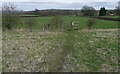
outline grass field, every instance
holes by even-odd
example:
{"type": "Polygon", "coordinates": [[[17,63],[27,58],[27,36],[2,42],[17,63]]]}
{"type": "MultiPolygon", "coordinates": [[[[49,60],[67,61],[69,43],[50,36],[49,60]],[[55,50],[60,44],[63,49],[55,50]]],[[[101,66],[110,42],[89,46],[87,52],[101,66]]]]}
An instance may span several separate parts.
{"type": "Polygon", "coordinates": [[[5,72],[117,72],[118,70],[118,22],[112,21],[102,20],[96,19],[96,23],[94,27],[94,29],[87,29],[87,25],[86,25],[89,18],[90,17],[70,16],[61,16],[64,21],[64,24],[67,24],[68,21],[78,21],[79,23],[78,27],[80,28],[79,30],[75,31],[74,30],[70,31],[41,31],[42,28],[51,21],[52,17],[31,17],[35,20],[36,24],[32,27],[34,28],[33,32],[31,32],[25,27],[27,27],[25,23],[28,19],[29,18],[21,18],[21,25],[16,26],[17,28],[10,31],[7,30],[3,31],[2,36],[2,44],[3,48],[2,52],[2,57],[3,61],[2,66],[2,71],[5,72]]]}
{"type": "Polygon", "coordinates": [[[37,15],[20,15],[23,16],[39,16],[37,15]]]}
{"type": "MultiPolygon", "coordinates": [[[[64,24],[67,24],[68,21],[78,21],[79,23],[78,27],[82,29],[88,28],[87,27],[87,25],[86,25],[89,18],[89,17],[75,16],[61,16],[64,22],[64,24]]],[[[103,20],[97,19],[96,19],[96,24],[94,26],[95,29],[109,29],[118,28],[118,22],[114,21],[103,20]]],[[[40,29],[44,27],[43,26],[49,23],[53,17],[33,17],[31,18],[35,18],[34,19],[36,23],[33,27],[36,29],[40,29]]],[[[17,25],[17,29],[18,28],[26,27],[26,24],[24,22],[29,18],[23,18],[21,19],[22,25],[17,25]]]]}
{"type": "Polygon", "coordinates": [[[4,31],[3,34],[3,59],[3,72],[57,72],[55,71],[60,72],[117,72],[118,70],[118,34],[117,29],[97,29],[91,30],[85,29],[77,31],[63,32],[54,32],[44,31],[44,32],[37,30],[39,31],[30,32],[27,30],[26,30],[22,29],[24,30],[8,31],[4,31]]]}

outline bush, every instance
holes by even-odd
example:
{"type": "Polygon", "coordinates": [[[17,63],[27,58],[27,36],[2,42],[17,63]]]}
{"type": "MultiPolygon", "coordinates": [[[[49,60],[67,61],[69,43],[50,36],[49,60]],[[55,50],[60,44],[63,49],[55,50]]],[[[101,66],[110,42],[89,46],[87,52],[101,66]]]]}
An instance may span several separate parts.
{"type": "Polygon", "coordinates": [[[95,19],[91,18],[89,20],[88,18],[87,25],[90,30],[94,25],[95,25],[96,21],[95,19]]]}
{"type": "Polygon", "coordinates": [[[50,27],[52,27],[52,28],[61,30],[62,29],[63,21],[61,17],[59,16],[55,16],[55,18],[54,16],[50,22],[50,27]]]}
{"type": "Polygon", "coordinates": [[[11,30],[15,24],[17,24],[19,21],[19,16],[17,11],[19,10],[17,10],[15,5],[11,3],[3,3],[2,6],[2,23],[3,25],[2,24],[3,28],[4,31],[6,27],[8,30],[11,30]]]}
{"type": "Polygon", "coordinates": [[[73,27],[72,22],[74,21],[68,21],[66,28],[68,32],[69,31],[73,30],[73,27]]]}
{"type": "Polygon", "coordinates": [[[29,28],[30,32],[32,32],[33,26],[34,24],[35,26],[35,22],[34,18],[30,17],[32,18],[27,19],[26,23],[28,26],[28,30],[29,28]]]}

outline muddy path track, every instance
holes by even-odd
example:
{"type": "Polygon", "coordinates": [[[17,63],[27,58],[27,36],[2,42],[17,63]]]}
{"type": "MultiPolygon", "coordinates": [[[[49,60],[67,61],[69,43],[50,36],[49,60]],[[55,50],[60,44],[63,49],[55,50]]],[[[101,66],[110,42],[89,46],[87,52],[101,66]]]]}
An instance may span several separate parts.
{"type": "MultiPolygon", "coordinates": [[[[63,68],[63,63],[67,62],[64,60],[66,60],[65,57],[71,53],[72,53],[71,50],[74,50],[73,43],[74,45],[74,38],[75,34],[73,33],[66,32],[66,36],[64,38],[65,40],[64,41],[60,41],[58,42],[61,48],[60,47],[61,51],[58,53],[57,54],[55,58],[51,58],[53,59],[49,62],[51,62],[51,66],[50,66],[48,71],[51,72],[60,72],[63,68]]],[[[72,59],[71,58],[71,60],[72,60],[72,59]]]]}

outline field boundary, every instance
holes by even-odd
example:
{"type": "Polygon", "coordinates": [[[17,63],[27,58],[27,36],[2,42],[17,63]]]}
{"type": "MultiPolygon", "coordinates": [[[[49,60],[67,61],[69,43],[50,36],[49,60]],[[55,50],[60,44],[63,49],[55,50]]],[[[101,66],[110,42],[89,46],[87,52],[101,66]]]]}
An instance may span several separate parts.
{"type": "Polygon", "coordinates": [[[120,18],[115,18],[109,17],[111,18],[107,17],[103,17],[97,16],[98,17],[94,16],[96,17],[90,17],[93,18],[100,19],[113,21],[120,21],[120,18]]]}

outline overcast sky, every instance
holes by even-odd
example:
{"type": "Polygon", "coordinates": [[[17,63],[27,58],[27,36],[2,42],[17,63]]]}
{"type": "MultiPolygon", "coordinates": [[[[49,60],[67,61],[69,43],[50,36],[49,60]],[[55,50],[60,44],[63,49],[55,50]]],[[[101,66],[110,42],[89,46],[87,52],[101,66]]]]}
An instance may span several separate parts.
{"type": "Polygon", "coordinates": [[[116,6],[118,6],[118,1],[120,1],[120,0],[2,0],[2,2],[13,2],[17,7],[18,8],[24,10],[22,11],[27,11],[36,9],[36,8],[41,10],[42,9],[53,9],[51,8],[56,9],[81,9],[83,5],[84,7],[84,5],[93,6],[96,10],[97,8],[97,10],[101,8],[99,7],[106,7],[106,9],[115,9],[116,6]]]}

